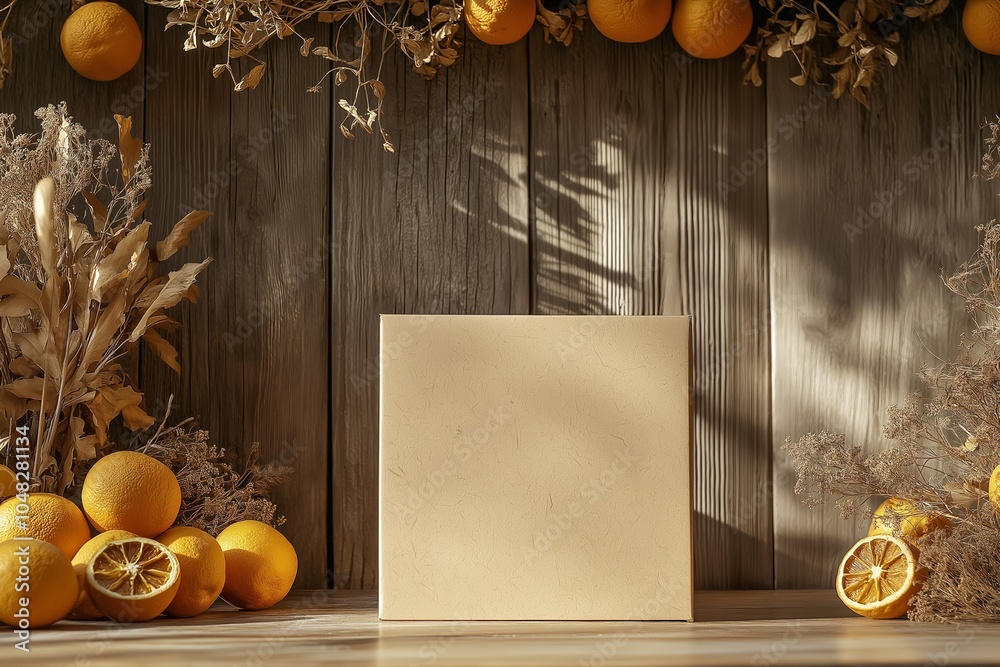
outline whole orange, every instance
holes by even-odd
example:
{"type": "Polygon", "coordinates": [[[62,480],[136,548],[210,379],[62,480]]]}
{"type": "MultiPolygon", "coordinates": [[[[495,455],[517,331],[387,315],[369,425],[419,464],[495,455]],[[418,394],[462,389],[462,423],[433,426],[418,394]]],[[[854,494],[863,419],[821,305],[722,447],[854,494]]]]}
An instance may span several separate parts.
{"type": "Polygon", "coordinates": [[[628,43],[644,42],[655,38],[661,34],[670,20],[672,9],[671,0],[588,0],[587,5],[588,13],[596,28],[605,36],[614,41],[628,43]]]}
{"type": "Polygon", "coordinates": [[[33,493],[28,496],[26,504],[17,497],[12,497],[0,503],[0,542],[19,537],[31,537],[37,540],[43,540],[57,546],[70,560],[90,538],[90,528],[81,510],[71,501],[56,494],[40,493],[33,493]]]}
{"type": "Polygon", "coordinates": [[[968,0],[963,11],[962,22],[964,33],[972,45],[982,52],[993,55],[1000,55],[1000,0],[968,0]]]}
{"type": "Polygon", "coordinates": [[[82,498],[84,511],[91,524],[100,532],[111,530],[125,530],[141,537],[152,538],[164,532],[174,523],[181,505],[181,490],[175,475],[166,465],[147,455],[132,451],[118,451],[103,457],[91,468],[84,479],[82,498]]]}
{"type": "Polygon", "coordinates": [[[515,43],[527,35],[534,23],[536,15],[536,0],[466,0],[464,11],[467,26],[474,35],[483,42],[493,45],[505,45],[515,43]]]}
{"type": "Polygon", "coordinates": [[[64,24],[60,36],[60,43],[66,60],[75,71],[86,78],[97,81],[109,81],[119,78],[135,66],[141,54],[142,36],[136,21],[127,10],[113,2],[98,1],[85,4],[71,14],[64,24]]]}
{"type": "Polygon", "coordinates": [[[674,13],[672,31],[679,45],[688,53],[696,58],[711,59],[723,58],[735,52],[750,34],[753,24],[753,11],[749,0],[678,0],[674,13]]]}
{"type": "Polygon", "coordinates": [[[296,576],[298,564],[296,552],[290,542],[276,529],[259,521],[245,520],[230,525],[218,535],[217,540],[223,551],[225,560],[225,584],[221,595],[225,601],[241,609],[258,610],[267,609],[283,599],[291,588],[296,576]]]}

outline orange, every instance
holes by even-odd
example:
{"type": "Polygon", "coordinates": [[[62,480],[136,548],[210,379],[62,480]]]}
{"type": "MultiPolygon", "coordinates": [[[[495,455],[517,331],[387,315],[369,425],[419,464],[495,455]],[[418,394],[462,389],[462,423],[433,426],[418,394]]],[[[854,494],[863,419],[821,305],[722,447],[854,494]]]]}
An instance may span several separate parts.
{"type": "Polygon", "coordinates": [[[490,45],[502,45],[513,44],[527,35],[534,23],[536,15],[536,0],[466,0],[464,11],[467,25],[471,32],[480,40],[490,45]]]}
{"type": "Polygon", "coordinates": [[[175,475],[166,465],[147,455],[132,451],[119,451],[101,458],[91,469],[84,479],[82,498],[84,511],[94,527],[100,532],[116,529],[128,531],[141,537],[154,538],[169,528],[176,519],[181,503],[181,491],[175,475]]]}
{"type": "Polygon", "coordinates": [[[993,55],[1000,55],[1000,0],[968,0],[963,11],[962,20],[963,29],[968,40],[976,48],[985,53],[993,55]]]}
{"type": "Polygon", "coordinates": [[[86,569],[92,559],[103,546],[113,541],[134,537],[136,536],[128,531],[112,530],[98,535],[83,545],[71,561],[78,580],[80,591],[77,601],[70,615],[71,620],[95,620],[105,617],[94,605],[87,593],[86,578],[86,569]]]}
{"type": "Polygon", "coordinates": [[[56,546],[40,540],[9,540],[0,543],[0,622],[13,627],[19,627],[22,614],[21,598],[27,598],[27,621],[30,628],[41,628],[52,624],[66,617],[76,602],[78,595],[78,582],[69,558],[56,546]],[[22,566],[28,569],[28,591],[20,591],[16,588],[22,566]]]}
{"type": "Polygon", "coordinates": [[[1000,514],[1000,464],[993,471],[989,480],[988,493],[988,497],[996,512],[1000,514]]]}
{"type": "Polygon", "coordinates": [[[588,13],[596,28],[606,37],[617,42],[636,43],[654,39],[662,33],[670,20],[672,8],[671,0],[588,0],[587,5],[588,13]]]}
{"type": "Polygon", "coordinates": [[[113,620],[121,622],[137,622],[148,621],[164,612],[176,596],[180,580],[180,568],[177,559],[166,547],[151,539],[137,537],[109,542],[101,547],[88,564],[86,572],[86,582],[88,593],[96,608],[113,620]]]}
{"type": "Polygon", "coordinates": [[[905,500],[898,498],[889,498],[878,507],[873,514],[868,535],[897,535],[907,540],[911,540],[938,529],[948,527],[952,524],[943,516],[924,513],[905,500]]]}
{"type": "Polygon", "coordinates": [[[220,533],[217,539],[225,555],[226,579],[222,595],[223,599],[237,608],[256,610],[269,608],[284,598],[292,586],[297,573],[297,557],[293,546],[282,534],[272,527],[257,521],[247,520],[232,524],[220,533]]]}
{"type": "Polygon", "coordinates": [[[168,616],[185,618],[197,616],[205,611],[216,601],[223,589],[226,578],[226,560],[222,549],[216,540],[206,532],[192,527],[173,527],[156,539],[176,556],[180,567],[181,579],[177,595],[165,611],[168,616]]]}
{"type": "Polygon", "coordinates": [[[14,495],[16,492],[16,484],[17,482],[15,473],[8,467],[0,465],[0,501],[14,495]]]}
{"type": "Polygon", "coordinates": [[[66,60],[75,71],[86,78],[97,81],[109,81],[119,78],[135,66],[141,54],[142,36],[139,27],[130,13],[118,4],[111,2],[98,1],[85,4],[71,14],[64,24],[60,36],[60,43],[66,60]]]}
{"type": "Polygon", "coordinates": [[[889,535],[867,536],[855,544],[842,560],[837,574],[836,587],[838,595],[847,607],[859,615],[882,619],[897,618],[906,614],[911,599],[918,592],[926,573],[918,569],[915,552],[902,539],[889,535]]]}
{"type": "Polygon", "coordinates": [[[69,558],[74,557],[80,547],[90,539],[90,529],[81,511],[74,503],[58,495],[43,493],[32,493],[27,498],[26,509],[17,497],[9,498],[0,505],[0,542],[17,537],[31,537],[48,542],[56,546],[69,558]]]}
{"type": "Polygon", "coordinates": [[[673,16],[672,31],[679,45],[689,54],[697,58],[710,59],[723,58],[735,52],[750,34],[753,23],[753,11],[749,0],[678,0],[673,16]]]}

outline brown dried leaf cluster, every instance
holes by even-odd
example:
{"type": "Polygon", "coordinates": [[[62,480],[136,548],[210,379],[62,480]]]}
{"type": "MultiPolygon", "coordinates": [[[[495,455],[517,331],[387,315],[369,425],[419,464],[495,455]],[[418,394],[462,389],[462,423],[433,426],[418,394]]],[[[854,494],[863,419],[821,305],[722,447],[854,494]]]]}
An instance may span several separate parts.
{"type": "Polygon", "coordinates": [[[163,426],[138,450],[159,460],[172,469],[178,478],[182,494],[182,505],[177,521],[179,525],[196,527],[216,536],[226,527],[240,520],[256,520],[275,526],[283,524],[285,518],[277,515],[277,508],[268,498],[270,490],[291,479],[291,468],[273,463],[259,464],[259,443],[254,443],[242,471],[237,471],[226,459],[225,450],[211,444],[209,433],[194,427],[190,419],[172,427],[163,426]]]}
{"type": "Polygon", "coordinates": [[[923,21],[940,16],[949,6],[951,0],[847,0],[837,7],[818,0],[759,0],[769,13],[765,23],[758,28],[755,38],[745,44],[744,81],[758,86],[762,85],[761,66],[765,57],[776,59],[791,57],[796,61],[798,72],[790,80],[801,87],[811,83],[830,84],[835,99],[848,95],[867,107],[869,103],[869,93],[883,71],[896,65],[899,59],[900,34],[913,19],[923,21]]]}
{"type": "Polygon", "coordinates": [[[331,78],[337,88],[350,82],[353,90],[338,101],[345,115],[339,128],[346,137],[353,138],[358,129],[372,135],[377,129],[386,151],[394,151],[394,145],[380,121],[386,89],[380,79],[386,54],[397,47],[411,60],[416,71],[426,77],[432,77],[439,69],[455,62],[460,44],[457,36],[463,17],[461,0],[404,0],[397,2],[386,0],[299,0],[295,3],[276,0],[145,0],[149,4],[170,7],[168,26],[181,26],[189,33],[183,49],[192,50],[200,46],[226,49],[225,61],[213,67],[213,76],[230,75],[236,91],[254,89],[262,80],[267,66],[257,55],[259,49],[273,38],[295,37],[301,41],[300,53],[324,58],[332,63],[326,75],[308,91],[319,92],[326,78],[331,78]],[[333,45],[313,46],[313,38],[305,38],[297,32],[300,25],[310,20],[335,24],[333,45]],[[240,69],[243,74],[237,77],[235,61],[245,58],[255,64],[240,69]]]}
{"type": "Polygon", "coordinates": [[[558,3],[557,9],[549,9],[543,0],[537,0],[537,20],[543,26],[545,43],[555,42],[570,47],[575,33],[582,32],[584,23],[588,17],[586,0],[571,0],[558,3]]]}
{"type": "MultiPolygon", "coordinates": [[[[107,428],[120,416],[129,429],[148,428],[154,421],[142,408],[143,397],[125,373],[122,361],[142,338],[167,365],[178,371],[177,350],[160,334],[179,325],[165,312],[184,300],[196,300],[195,278],[210,260],[186,264],[164,276],[159,266],[188,242],[188,236],[209,214],[197,210],[180,221],[166,238],[154,245],[149,237],[150,223],[142,218],[151,181],[147,147],[131,135],[131,119],[116,116],[120,130],[119,147],[102,140],[89,140],[83,127],[73,122],[64,105],[42,108],[36,113],[42,128],[40,135],[14,135],[14,116],[0,115],[0,328],[0,417],[9,436],[15,427],[30,426],[32,477],[38,489],[63,493],[73,486],[83,464],[111,448],[107,428]]],[[[9,455],[11,438],[0,438],[0,455],[9,455]]]]}
{"type": "MultiPolygon", "coordinates": [[[[786,441],[785,449],[797,463],[797,491],[808,505],[821,503],[832,495],[845,516],[859,511],[863,502],[874,496],[894,496],[908,500],[926,513],[945,515],[954,525],[951,530],[932,533],[919,541],[921,562],[931,573],[910,612],[911,619],[953,622],[972,620],[1000,621],[1000,522],[988,495],[990,475],[1000,463],[1000,221],[994,220],[980,227],[980,245],[975,256],[944,281],[949,289],[964,300],[974,326],[961,339],[961,350],[955,359],[920,372],[926,390],[889,409],[882,434],[893,444],[870,456],[864,456],[860,447],[846,444],[845,436],[824,432],[786,441]]],[[[1000,178],[996,152],[1000,141],[1000,119],[987,123],[987,149],[980,176],[990,181],[1000,178]]]]}

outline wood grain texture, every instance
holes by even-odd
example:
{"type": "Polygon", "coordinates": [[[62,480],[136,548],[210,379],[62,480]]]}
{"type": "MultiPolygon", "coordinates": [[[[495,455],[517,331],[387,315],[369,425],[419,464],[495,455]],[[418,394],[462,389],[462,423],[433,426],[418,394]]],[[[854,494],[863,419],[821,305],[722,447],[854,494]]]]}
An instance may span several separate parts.
{"type": "MultiPolygon", "coordinates": [[[[147,136],[152,143],[156,188],[150,215],[161,235],[189,209],[206,208],[214,213],[182,253],[183,261],[211,255],[216,260],[199,279],[203,299],[179,313],[184,326],[176,338],[183,362],[180,379],[151,354],[143,358],[143,384],[151,403],[162,408],[170,392],[177,395],[173,413],[179,417],[195,416],[238,461],[246,457],[251,442],[261,442],[262,458],[294,466],[295,481],[278,489],[274,497],[289,521],[282,528],[300,555],[297,585],[315,587],[327,582],[328,474],[328,205],[326,190],[308,184],[329,182],[330,95],[310,95],[304,91],[326,72],[321,60],[301,58],[291,39],[266,48],[269,73],[254,93],[234,94],[227,79],[213,80],[209,72],[219,54],[204,49],[182,52],[183,32],[154,30],[147,33],[147,53],[170,74],[149,96],[147,136]]],[[[166,12],[150,7],[151,25],[164,26],[166,12]]]]}
{"type": "Polygon", "coordinates": [[[31,654],[17,656],[17,665],[98,664],[109,667],[140,664],[151,666],[241,664],[258,665],[366,665],[388,667],[431,664],[447,667],[527,665],[558,667],[608,664],[641,667],[668,665],[731,667],[750,665],[994,665],[1000,626],[992,624],[947,625],[865,619],[851,614],[829,589],[802,591],[698,591],[695,596],[696,622],[378,622],[374,592],[298,591],[274,608],[260,612],[237,612],[221,603],[199,618],[182,620],[158,619],[149,623],[122,625],[105,622],[64,622],[32,633],[31,654]]]}
{"type": "MultiPolygon", "coordinates": [[[[377,583],[377,449],[379,353],[378,314],[383,313],[527,313],[529,306],[527,231],[527,90],[523,84],[527,66],[524,45],[497,50],[470,39],[457,63],[432,82],[423,82],[403,59],[392,56],[387,71],[386,126],[397,141],[396,155],[384,154],[368,136],[351,142],[335,133],[333,177],[332,345],[333,507],[335,584],[339,588],[373,588],[377,583]]],[[[408,343],[406,338],[389,342],[384,365],[408,343]]]]}
{"type": "Polygon", "coordinates": [[[569,49],[546,45],[540,34],[531,37],[533,256],[536,313],[693,314],[695,346],[694,403],[696,585],[704,587],[770,587],[772,583],[768,362],[766,169],[761,163],[730,187],[730,166],[766,144],[763,93],[742,87],[738,61],[704,62],[690,60],[666,37],[639,45],[613,44],[589,28],[569,49]]]}
{"type": "Polygon", "coordinates": [[[883,444],[879,438],[886,408],[919,387],[915,374],[921,366],[953,355],[966,322],[959,300],[947,292],[939,277],[970,256],[976,245],[974,226],[996,216],[995,187],[972,178],[981,154],[979,124],[1000,110],[1000,92],[996,87],[1000,60],[977,55],[965,42],[955,19],[939,23],[907,26],[910,36],[899,65],[886,76],[869,112],[850,102],[818,97],[785,81],[780,70],[772,71],[768,84],[769,135],[781,139],[769,162],[771,281],[773,307],[776,585],[783,588],[828,585],[844,552],[867,530],[860,520],[841,521],[833,507],[807,509],[794,494],[794,466],[779,449],[783,438],[826,428],[847,434],[848,441],[870,452],[883,444]]]}

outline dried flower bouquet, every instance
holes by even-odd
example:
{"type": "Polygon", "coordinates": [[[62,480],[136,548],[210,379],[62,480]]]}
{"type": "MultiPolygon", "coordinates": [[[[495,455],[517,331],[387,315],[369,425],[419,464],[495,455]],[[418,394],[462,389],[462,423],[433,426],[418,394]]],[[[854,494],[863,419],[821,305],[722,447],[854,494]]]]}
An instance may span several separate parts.
{"type": "MultiPolygon", "coordinates": [[[[868,457],[859,446],[849,445],[844,436],[824,431],[785,442],[785,449],[797,463],[796,493],[803,495],[806,505],[816,505],[833,497],[845,517],[863,512],[866,501],[879,495],[906,499],[923,515],[945,517],[952,528],[932,531],[917,539],[920,565],[928,570],[928,578],[915,598],[908,615],[915,620],[950,622],[971,621],[1000,621],[1000,473],[1000,420],[1000,222],[995,219],[980,228],[980,245],[975,256],[944,281],[949,289],[963,299],[973,320],[972,330],[963,336],[959,357],[919,373],[928,390],[908,397],[902,405],[890,407],[883,435],[894,444],[868,457]]],[[[988,124],[987,151],[979,174],[986,180],[1000,180],[1000,118],[988,124]]]]}
{"type": "MultiPolygon", "coordinates": [[[[209,215],[199,210],[184,217],[165,238],[154,244],[149,237],[150,223],[141,219],[147,202],[143,198],[151,183],[147,148],[131,135],[131,119],[116,116],[121,134],[117,150],[108,141],[87,139],[84,128],[74,123],[63,105],[46,107],[36,112],[43,128],[39,136],[14,135],[14,116],[0,115],[0,319],[0,415],[8,436],[18,427],[28,426],[31,447],[32,477],[39,490],[66,493],[74,484],[83,464],[109,449],[108,427],[119,415],[130,429],[144,429],[155,421],[142,408],[143,397],[127,376],[122,363],[140,339],[169,366],[179,372],[176,349],[159,333],[179,325],[165,312],[182,301],[196,299],[195,278],[211,260],[186,264],[163,276],[159,266],[187,244],[190,235],[209,215]],[[120,159],[120,169],[111,168],[120,159]]],[[[0,455],[10,456],[10,437],[0,440],[0,455]]]]}

